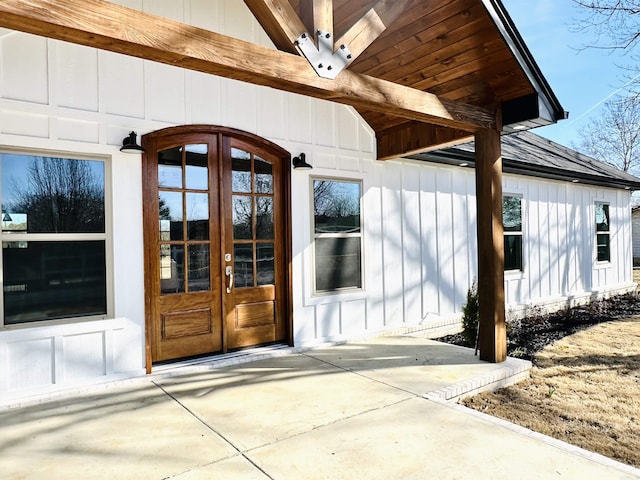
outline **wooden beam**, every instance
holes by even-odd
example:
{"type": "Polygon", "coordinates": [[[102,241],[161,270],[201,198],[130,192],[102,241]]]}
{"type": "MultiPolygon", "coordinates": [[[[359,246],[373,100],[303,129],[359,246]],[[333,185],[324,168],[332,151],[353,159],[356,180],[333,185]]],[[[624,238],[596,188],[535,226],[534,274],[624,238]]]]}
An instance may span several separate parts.
{"type": "Polygon", "coordinates": [[[378,2],[341,37],[336,42],[336,48],[340,48],[341,45],[345,45],[349,50],[352,56],[351,61],[355,60],[364,50],[384,32],[387,28],[405,9],[414,0],[378,0],[378,2]]]}
{"type": "Polygon", "coordinates": [[[330,27],[327,31],[333,32],[333,0],[300,0],[298,9],[300,18],[306,27],[308,32],[315,32],[320,27],[325,28],[330,27]],[[322,18],[325,20],[315,20],[322,18]]]}
{"type": "Polygon", "coordinates": [[[386,114],[473,132],[481,128],[494,128],[496,116],[488,110],[439,98],[435,95],[408,87],[345,70],[334,80],[319,78],[304,58],[247,42],[157,16],[124,7],[101,0],[1,0],[0,5],[0,27],[21,31],[189,69],[353,106],[386,114]]]}
{"type": "MultiPolygon", "coordinates": [[[[314,33],[319,30],[333,34],[334,33],[333,14],[333,0],[312,0],[312,5],[314,33]]],[[[302,3],[307,3],[311,0],[302,0],[302,3]]]]}
{"type": "Polygon", "coordinates": [[[433,149],[456,144],[472,139],[473,135],[465,131],[412,121],[376,133],[377,149],[377,154],[378,160],[385,160],[397,158],[405,155],[418,153],[433,149]]]}
{"type": "Polygon", "coordinates": [[[502,165],[500,135],[497,129],[482,129],[475,133],[475,148],[477,215],[478,265],[479,331],[479,339],[480,359],[496,363],[504,361],[506,357],[506,335],[504,281],[504,242],[502,216],[502,165]]]}
{"type": "Polygon", "coordinates": [[[295,42],[298,37],[307,31],[307,29],[291,5],[287,0],[244,0],[247,6],[264,29],[279,50],[290,53],[298,53],[295,42]]]}

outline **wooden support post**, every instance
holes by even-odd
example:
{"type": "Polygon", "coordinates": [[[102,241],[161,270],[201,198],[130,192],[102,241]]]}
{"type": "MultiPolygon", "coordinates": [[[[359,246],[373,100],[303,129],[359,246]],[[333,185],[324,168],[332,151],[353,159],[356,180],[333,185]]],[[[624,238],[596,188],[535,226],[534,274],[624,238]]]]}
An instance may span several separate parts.
{"type": "Polygon", "coordinates": [[[502,163],[499,131],[494,129],[481,129],[475,133],[477,220],[478,262],[479,332],[480,360],[498,363],[506,360],[506,335],[504,281],[504,245],[502,215],[502,163]]]}

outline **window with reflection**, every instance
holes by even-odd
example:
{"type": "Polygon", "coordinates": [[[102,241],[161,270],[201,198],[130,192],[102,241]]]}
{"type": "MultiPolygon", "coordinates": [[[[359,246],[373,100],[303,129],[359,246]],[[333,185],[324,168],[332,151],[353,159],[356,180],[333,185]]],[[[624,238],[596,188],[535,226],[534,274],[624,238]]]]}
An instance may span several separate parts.
{"type": "Polygon", "coordinates": [[[503,195],[503,219],[504,241],[504,271],[523,271],[523,246],[522,223],[522,198],[518,196],[503,195]]]}
{"type": "Polygon", "coordinates": [[[362,288],[362,241],[361,218],[361,183],[355,181],[320,179],[315,179],[313,182],[314,238],[315,274],[315,292],[323,293],[362,288]]]}
{"type": "Polygon", "coordinates": [[[250,152],[237,148],[231,148],[232,164],[232,206],[235,288],[256,287],[275,284],[275,268],[274,245],[275,238],[274,217],[274,186],[273,165],[266,160],[250,152]]]}
{"type": "Polygon", "coordinates": [[[595,206],[596,241],[597,259],[598,262],[610,262],[611,258],[610,245],[610,224],[609,205],[604,203],[596,203],[595,206]]]}
{"type": "Polygon", "coordinates": [[[107,312],[107,280],[105,201],[105,165],[103,161],[7,153],[0,153],[2,220],[1,238],[2,244],[2,264],[3,300],[2,323],[7,325],[67,318],[105,316],[107,312]]]}
{"type": "Polygon", "coordinates": [[[160,290],[163,295],[178,293],[207,291],[211,289],[210,248],[210,225],[208,144],[186,144],[169,148],[158,152],[158,207],[160,250],[160,290]]]}

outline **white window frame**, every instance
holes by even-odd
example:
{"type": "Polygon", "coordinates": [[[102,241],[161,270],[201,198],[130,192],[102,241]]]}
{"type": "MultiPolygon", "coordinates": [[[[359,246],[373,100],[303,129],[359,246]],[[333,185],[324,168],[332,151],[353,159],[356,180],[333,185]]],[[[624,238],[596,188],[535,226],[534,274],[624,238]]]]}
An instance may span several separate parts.
{"type": "MultiPolygon", "coordinates": [[[[503,203],[505,197],[519,198],[520,202],[520,224],[521,228],[520,231],[503,231],[503,241],[507,235],[512,236],[521,236],[521,265],[519,269],[504,269],[504,273],[509,274],[519,274],[524,273],[525,267],[525,253],[524,230],[524,208],[523,195],[521,194],[507,193],[503,192],[503,203]]],[[[504,228],[504,211],[503,213],[503,230],[504,228]]]]}
{"type": "MultiPolygon", "coordinates": [[[[97,161],[102,163],[104,168],[104,203],[105,227],[103,233],[4,233],[0,228],[0,249],[3,242],[54,241],[104,241],[105,249],[106,314],[67,317],[49,320],[41,320],[11,324],[5,324],[4,309],[4,276],[0,274],[0,330],[8,330],[30,328],[36,328],[44,326],[84,322],[113,318],[114,312],[114,272],[113,249],[112,216],[112,191],[111,156],[104,155],[82,154],[72,152],[0,146],[0,154],[9,154],[58,158],[77,160],[97,161]]],[[[0,272],[4,272],[3,255],[0,250],[0,272]]],[[[2,185],[0,181],[0,200],[2,197],[2,185]]],[[[2,166],[0,161],[0,180],[2,175],[2,166]]]]}
{"type": "Polygon", "coordinates": [[[611,263],[612,254],[611,249],[611,210],[610,203],[605,201],[594,201],[594,214],[593,218],[595,230],[595,251],[594,256],[596,264],[604,266],[612,264],[611,263]],[[598,230],[597,217],[597,211],[599,205],[606,206],[608,214],[608,230],[604,231],[598,230]],[[608,260],[600,260],[598,257],[598,235],[608,235],[608,260]]]}
{"type": "Polygon", "coordinates": [[[363,180],[359,178],[334,177],[321,175],[319,176],[310,176],[310,207],[311,261],[311,265],[312,297],[323,297],[340,295],[363,292],[365,288],[365,270],[364,247],[363,197],[363,180]],[[315,210],[314,181],[325,181],[329,182],[359,184],[360,231],[357,233],[327,233],[317,234],[315,231],[315,210]],[[318,290],[316,284],[317,280],[316,269],[316,238],[359,238],[360,254],[360,286],[338,288],[333,290],[318,290]]]}

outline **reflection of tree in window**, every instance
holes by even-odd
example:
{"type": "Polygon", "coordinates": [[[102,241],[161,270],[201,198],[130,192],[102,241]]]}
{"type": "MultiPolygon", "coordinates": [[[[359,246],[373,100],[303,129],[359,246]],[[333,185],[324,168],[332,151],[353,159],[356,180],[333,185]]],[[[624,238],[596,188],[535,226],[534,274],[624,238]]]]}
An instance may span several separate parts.
{"type": "Polygon", "coordinates": [[[362,287],[361,249],[360,206],[360,194],[361,186],[359,182],[320,180],[315,180],[313,184],[314,205],[315,263],[316,291],[323,292],[362,287]]]}
{"type": "Polygon", "coordinates": [[[170,207],[168,206],[163,198],[159,197],[159,216],[160,220],[171,220],[171,214],[170,207]]]}
{"type": "Polygon", "coordinates": [[[234,239],[253,239],[252,230],[252,197],[248,196],[239,196],[233,195],[233,217],[234,239]]]}
{"type": "Polygon", "coordinates": [[[522,270],[523,265],[522,258],[523,245],[522,240],[522,217],[521,198],[516,196],[505,196],[503,198],[503,217],[504,239],[504,271],[517,270],[522,270]]]}
{"type": "Polygon", "coordinates": [[[105,232],[103,178],[99,178],[94,168],[102,162],[55,158],[33,157],[26,171],[26,181],[19,181],[14,178],[10,185],[12,199],[9,205],[9,210],[27,214],[28,233],[87,232],[105,232]]]}
{"type": "Polygon", "coordinates": [[[360,207],[359,184],[347,182],[323,181],[314,181],[314,205],[315,227],[316,233],[358,232],[360,228],[360,207]]]}
{"type": "Polygon", "coordinates": [[[256,197],[256,237],[259,239],[274,239],[273,216],[273,201],[271,197],[256,197]]]}
{"type": "Polygon", "coordinates": [[[610,227],[609,204],[596,203],[596,213],[595,217],[596,225],[596,233],[597,261],[602,262],[609,262],[611,258],[610,251],[610,227]]]}

